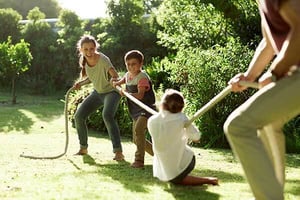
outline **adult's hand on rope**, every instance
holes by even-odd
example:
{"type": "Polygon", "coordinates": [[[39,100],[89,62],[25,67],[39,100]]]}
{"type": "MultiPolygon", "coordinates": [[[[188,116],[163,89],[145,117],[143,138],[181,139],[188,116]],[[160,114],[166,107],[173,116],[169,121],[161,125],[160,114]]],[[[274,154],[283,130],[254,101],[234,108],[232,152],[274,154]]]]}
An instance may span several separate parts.
{"type": "Polygon", "coordinates": [[[270,83],[275,81],[274,78],[274,77],[270,71],[265,72],[259,79],[258,82],[260,86],[260,87],[264,87],[264,86],[269,84],[270,83]]]}
{"type": "MultiPolygon", "coordinates": [[[[227,83],[230,85],[231,85],[231,91],[234,92],[241,92],[247,89],[251,84],[252,82],[255,85],[257,84],[253,82],[248,80],[248,78],[242,73],[240,73],[236,75],[227,83]]],[[[258,83],[259,84],[258,85],[254,87],[262,88],[262,83],[258,83]]]]}
{"type": "Polygon", "coordinates": [[[246,81],[246,78],[243,73],[240,73],[236,75],[227,83],[230,85],[231,85],[231,91],[236,92],[241,92],[246,89],[247,89],[247,87],[239,84],[240,81],[246,81]]]}

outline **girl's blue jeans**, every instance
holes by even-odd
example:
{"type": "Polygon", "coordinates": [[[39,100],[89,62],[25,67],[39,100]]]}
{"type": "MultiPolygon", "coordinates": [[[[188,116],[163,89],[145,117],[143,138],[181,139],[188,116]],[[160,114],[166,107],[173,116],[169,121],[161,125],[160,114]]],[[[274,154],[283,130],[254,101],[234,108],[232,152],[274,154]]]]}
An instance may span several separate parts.
{"type": "Polygon", "coordinates": [[[122,150],[119,127],[115,119],[115,116],[119,103],[121,97],[118,92],[114,91],[107,93],[99,93],[95,90],[86,97],[77,110],[75,114],[75,126],[77,130],[80,146],[82,148],[88,148],[88,129],[86,123],[88,116],[95,111],[103,104],[102,116],[113,146],[113,152],[123,151],[122,150]]]}

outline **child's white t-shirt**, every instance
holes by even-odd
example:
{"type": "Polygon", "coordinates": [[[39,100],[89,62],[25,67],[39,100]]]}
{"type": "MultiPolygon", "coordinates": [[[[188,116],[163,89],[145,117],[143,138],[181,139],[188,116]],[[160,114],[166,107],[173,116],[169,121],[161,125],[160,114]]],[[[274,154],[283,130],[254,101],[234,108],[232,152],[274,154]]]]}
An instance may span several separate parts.
{"type": "Polygon", "coordinates": [[[171,113],[167,111],[161,111],[157,114],[152,116],[148,119],[148,128],[149,132],[152,137],[154,155],[153,160],[153,176],[158,178],[163,181],[167,181],[171,180],[176,177],[184,171],[190,163],[192,159],[194,154],[191,148],[187,144],[188,139],[196,140],[200,140],[200,132],[193,124],[184,129],[184,125],[188,120],[187,116],[183,112],[177,113],[171,113]]]}

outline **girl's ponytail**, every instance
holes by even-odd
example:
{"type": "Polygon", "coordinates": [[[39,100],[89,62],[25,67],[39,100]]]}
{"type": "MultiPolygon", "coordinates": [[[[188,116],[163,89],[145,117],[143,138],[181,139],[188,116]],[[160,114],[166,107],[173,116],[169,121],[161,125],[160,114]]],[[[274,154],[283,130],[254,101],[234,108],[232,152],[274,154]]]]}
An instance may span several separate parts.
{"type": "Polygon", "coordinates": [[[81,69],[81,78],[83,78],[87,76],[86,71],[86,70],[85,66],[87,62],[85,57],[83,56],[82,55],[80,59],[81,61],[80,65],[81,69]]]}

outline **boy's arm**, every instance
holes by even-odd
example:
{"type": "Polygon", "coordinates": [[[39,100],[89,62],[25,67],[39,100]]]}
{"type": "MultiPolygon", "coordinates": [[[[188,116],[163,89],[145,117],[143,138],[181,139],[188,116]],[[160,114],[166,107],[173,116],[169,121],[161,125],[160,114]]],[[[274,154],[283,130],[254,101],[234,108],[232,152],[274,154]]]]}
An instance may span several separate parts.
{"type": "Polygon", "coordinates": [[[129,93],[133,96],[139,100],[143,99],[145,92],[149,90],[150,86],[149,80],[147,78],[143,78],[139,80],[138,85],[138,92],[136,93],[129,93]]]}
{"type": "Polygon", "coordinates": [[[146,87],[142,86],[140,87],[138,87],[138,92],[136,93],[130,93],[132,96],[139,100],[143,99],[144,95],[146,91],[146,87]]]}

